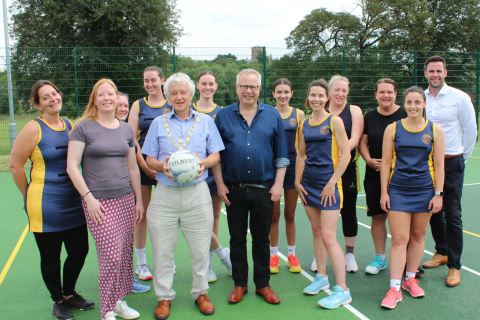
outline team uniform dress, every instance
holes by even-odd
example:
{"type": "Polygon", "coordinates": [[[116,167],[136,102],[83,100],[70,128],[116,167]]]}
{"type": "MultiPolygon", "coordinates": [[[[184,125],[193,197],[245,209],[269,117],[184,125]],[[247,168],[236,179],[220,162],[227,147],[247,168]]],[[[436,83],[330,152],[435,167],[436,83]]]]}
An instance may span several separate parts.
{"type": "Polygon", "coordinates": [[[32,167],[30,173],[31,182],[28,186],[25,207],[29,220],[30,232],[56,232],[70,229],[86,224],[82,208],[81,197],[71,181],[66,171],[67,151],[69,138],[68,133],[73,126],[69,120],[61,118],[64,125],[63,129],[54,128],[49,125],[40,117],[32,121],[36,122],[39,128],[39,137],[30,158],[32,162],[32,167]]]}
{"type": "Polygon", "coordinates": [[[309,119],[303,121],[301,127],[306,145],[305,150],[306,157],[305,162],[305,166],[302,177],[302,185],[309,195],[304,196],[308,206],[323,210],[338,210],[342,208],[343,200],[342,181],[340,178],[335,186],[335,191],[334,195],[336,202],[332,202],[332,207],[327,203],[321,206],[321,199],[320,195],[336,169],[339,159],[338,155],[339,150],[333,130],[332,121],[335,115],[330,114],[317,124],[311,124],[309,119]]]}
{"type": "MultiPolygon", "coordinates": [[[[216,185],[212,169],[208,167],[208,175],[205,181],[207,182],[210,192],[211,195],[218,195],[217,185],[216,185]]],[[[209,116],[213,119],[214,121],[217,114],[223,107],[216,104],[215,105],[211,110],[207,111],[200,111],[194,102],[190,107],[191,107],[191,109],[199,112],[209,116]]]]}
{"type": "MultiPolygon", "coordinates": [[[[153,106],[148,103],[147,98],[144,98],[137,101],[138,103],[138,113],[139,121],[138,128],[140,132],[138,140],[138,143],[141,149],[142,148],[147,134],[151,124],[153,120],[157,117],[168,113],[172,111],[172,106],[166,99],[161,106],[153,106]]],[[[156,185],[156,180],[148,177],[143,170],[140,169],[141,185],[156,185]]],[[[145,155],[142,156],[146,159],[145,155]]]]}
{"type": "Polygon", "coordinates": [[[433,144],[435,141],[435,124],[427,120],[423,128],[418,131],[411,131],[406,128],[403,120],[393,123],[393,133],[392,138],[394,143],[392,161],[392,168],[389,180],[389,187],[388,192],[390,199],[390,211],[413,212],[429,212],[428,206],[435,193],[435,184],[433,162],[433,144]]]}
{"type": "Polygon", "coordinates": [[[297,154],[296,149],[297,133],[298,125],[298,109],[291,107],[289,115],[284,118],[282,116],[282,120],[285,131],[287,141],[288,149],[288,158],[290,161],[290,163],[286,170],[283,188],[295,188],[294,184],[295,178],[295,167],[297,154]]]}

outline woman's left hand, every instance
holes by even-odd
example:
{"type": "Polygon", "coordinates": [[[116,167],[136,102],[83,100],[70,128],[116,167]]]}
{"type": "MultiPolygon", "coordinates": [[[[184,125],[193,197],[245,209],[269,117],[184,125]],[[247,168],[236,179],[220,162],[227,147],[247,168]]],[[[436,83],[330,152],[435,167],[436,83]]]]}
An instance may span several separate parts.
{"type": "Polygon", "coordinates": [[[325,186],[321,194],[320,193],[321,199],[321,205],[326,206],[328,202],[328,206],[332,207],[332,200],[333,198],[333,203],[336,203],[335,194],[335,183],[330,181],[325,185],[325,186]]]}
{"type": "Polygon", "coordinates": [[[439,212],[442,209],[443,205],[443,197],[442,197],[439,195],[435,195],[431,200],[429,204],[429,210],[431,210],[430,212],[434,214],[439,212]]]}
{"type": "Polygon", "coordinates": [[[196,151],[194,151],[194,153],[197,157],[199,159],[199,163],[200,167],[198,171],[199,173],[196,177],[195,179],[197,179],[201,177],[205,168],[204,166],[204,162],[203,161],[200,157],[196,151]]]}
{"type": "Polygon", "coordinates": [[[141,222],[144,218],[144,214],[145,214],[143,205],[142,201],[137,201],[135,208],[135,225],[141,222]]]}

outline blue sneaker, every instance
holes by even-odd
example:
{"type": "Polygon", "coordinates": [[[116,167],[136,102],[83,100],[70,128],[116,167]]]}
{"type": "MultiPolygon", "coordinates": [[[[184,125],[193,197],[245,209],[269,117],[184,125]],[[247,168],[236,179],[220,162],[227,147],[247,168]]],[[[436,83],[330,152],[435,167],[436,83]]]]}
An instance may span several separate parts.
{"type": "Polygon", "coordinates": [[[352,302],[352,300],[349,289],[346,291],[337,285],[334,286],[334,287],[331,295],[318,301],[318,304],[322,307],[328,309],[335,309],[342,305],[348,304],[352,302]]]}
{"type": "Polygon", "coordinates": [[[317,273],[317,274],[313,282],[303,290],[303,293],[306,294],[310,295],[314,295],[318,294],[321,290],[325,290],[329,288],[330,286],[328,281],[328,277],[327,275],[324,279],[322,275],[317,273]]]}
{"type": "Polygon", "coordinates": [[[377,255],[375,257],[370,264],[366,267],[365,272],[371,274],[378,274],[380,270],[382,270],[386,268],[386,260],[382,260],[382,257],[377,255]]]}
{"type": "Polygon", "coordinates": [[[132,289],[132,293],[142,293],[150,291],[150,286],[141,284],[138,282],[136,278],[134,278],[133,283],[132,289]]]}

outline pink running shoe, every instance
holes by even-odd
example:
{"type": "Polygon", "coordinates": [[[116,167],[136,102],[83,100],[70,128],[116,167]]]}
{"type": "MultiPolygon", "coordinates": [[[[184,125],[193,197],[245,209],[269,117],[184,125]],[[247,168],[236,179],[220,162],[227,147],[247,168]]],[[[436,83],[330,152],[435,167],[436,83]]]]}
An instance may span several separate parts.
{"type": "Polygon", "coordinates": [[[387,292],[387,296],[382,301],[381,306],[386,308],[393,309],[396,307],[397,302],[403,301],[402,300],[402,295],[401,291],[397,291],[395,287],[391,287],[389,291],[387,292]]]}
{"type": "Polygon", "coordinates": [[[407,291],[414,297],[421,297],[425,296],[425,293],[423,289],[419,287],[418,283],[420,281],[414,278],[409,278],[408,280],[403,282],[402,287],[403,289],[407,291]]]}

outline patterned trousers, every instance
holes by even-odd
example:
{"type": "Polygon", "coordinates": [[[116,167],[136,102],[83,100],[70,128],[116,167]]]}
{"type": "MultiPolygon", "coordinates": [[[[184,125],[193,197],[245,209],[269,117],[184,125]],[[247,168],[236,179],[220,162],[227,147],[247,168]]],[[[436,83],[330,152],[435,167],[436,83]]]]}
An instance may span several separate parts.
{"type": "Polygon", "coordinates": [[[87,210],[86,202],[82,200],[82,203],[85,214],[88,227],[95,241],[99,270],[99,286],[101,310],[101,317],[104,318],[106,313],[115,309],[116,302],[123,299],[126,296],[131,293],[133,282],[133,232],[135,212],[135,197],[132,193],[124,197],[115,199],[97,199],[106,210],[104,223],[96,225],[90,217],[87,210]]]}

